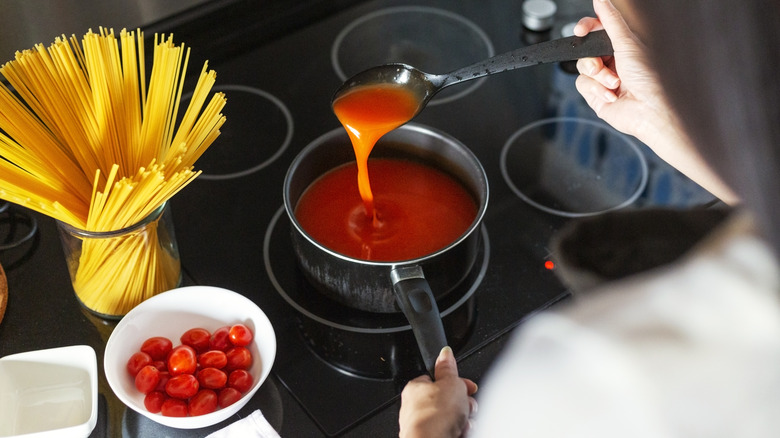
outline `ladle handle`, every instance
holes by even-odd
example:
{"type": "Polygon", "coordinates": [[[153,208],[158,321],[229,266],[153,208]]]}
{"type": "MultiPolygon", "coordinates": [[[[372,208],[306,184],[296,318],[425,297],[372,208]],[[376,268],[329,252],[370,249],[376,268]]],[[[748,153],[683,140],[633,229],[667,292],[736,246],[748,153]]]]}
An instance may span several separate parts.
{"type": "Polygon", "coordinates": [[[583,37],[574,36],[552,40],[520,48],[485,60],[440,76],[440,88],[492,74],[534,65],[575,60],[581,58],[607,56],[613,54],[612,44],[605,30],[598,30],[590,33],[583,37]]]}
{"type": "Polygon", "coordinates": [[[446,337],[438,307],[431,289],[423,274],[422,268],[415,265],[394,268],[391,272],[391,278],[396,299],[403,312],[409,321],[416,339],[426,368],[431,377],[434,378],[435,362],[440,352],[447,344],[446,337]]]}

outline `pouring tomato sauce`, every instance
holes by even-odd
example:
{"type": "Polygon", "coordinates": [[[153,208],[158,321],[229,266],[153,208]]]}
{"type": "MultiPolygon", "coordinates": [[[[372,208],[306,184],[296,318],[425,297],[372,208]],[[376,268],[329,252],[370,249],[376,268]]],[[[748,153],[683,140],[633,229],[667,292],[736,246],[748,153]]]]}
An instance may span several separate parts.
{"type": "Polygon", "coordinates": [[[469,228],[477,215],[477,206],[473,197],[460,183],[444,172],[429,166],[408,160],[386,158],[369,160],[369,156],[375,144],[383,135],[409,121],[416,112],[418,104],[413,95],[402,88],[384,85],[361,87],[337,99],[333,105],[334,112],[344,126],[351,140],[355,153],[357,165],[347,164],[330,171],[314,182],[302,195],[296,207],[295,215],[302,228],[314,239],[330,249],[354,258],[377,261],[396,261],[409,260],[431,254],[451,244],[469,228]]]}
{"type": "Polygon", "coordinates": [[[354,91],[343,96],[333,103],[333,109],[336,115],[345,128],[352,142],[356,157],[358,169],[358,182],[359,192],[366,207],[367,214],[376,218],[373,206],[373,196],[370,185],[367,166],[368,158],[375,144],[383,135],[410,120],[414,115],[418,107],[418,102],[413,94],[402,88],[385,85],[378,85],[359,88],[354,91]]]}

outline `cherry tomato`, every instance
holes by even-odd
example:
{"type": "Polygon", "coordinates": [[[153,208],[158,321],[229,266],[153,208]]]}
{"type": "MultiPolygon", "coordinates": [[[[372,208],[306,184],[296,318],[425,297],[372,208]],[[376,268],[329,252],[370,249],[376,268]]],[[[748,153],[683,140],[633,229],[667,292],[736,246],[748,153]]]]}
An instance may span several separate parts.
{"type": "Polygon", "coordinates": [[[181,336],[180,340],[182,344],[190,346],[198,352],[203,352],[209,350],[209,342],[211,335],[208,330],[201,328],[193,328],[188,330],[181,336]]]}
{"type": "Polygon", "coordinates": [[[253,378],[251,374],[247,371],[242,369],[238,369],[231,372],[228,378],[228,386],[236,389],[243,394],[249,390],[252,386],[253,382],[253,378]]]}
{"type": "Polygon", "coordinates": [[[218,396],[213,390],[207,389],[201,389],[188,401],[188,409],[190,416],[195,416],[202,415],[214,412],[217,408],[218,404],[218,396]]]}
{"type": "Polygon", "coordinates": [[[212,389],[220,389],[224,387],[228,381],[228,377],[226,373],[216,368],[204,368],[197,373],[197,379],[201,387],[212,389]]]}
{"type": "Polygon", "coordinates": [[[181,374],[170,378],[166,385],[165,389],[167,394],[172,397],[182,399],[186,399],[196,394],[199,388],[199,384],[196,378],[191,374],[181,374]]]}
{"type": "Polygon", "coordinates": [[[160,361],[164,360],[172,349],[172,341],[164,337],[151,337],[142,344],[140,351],[149,354],[154,361],[160,361]]]}
{"type": "Polygon", "coordinates": [[[252,331],[248,327],[243,324],[234,324],[229,330],[229,336],[231,343],[235,346],[245,346],[249,345],[253,338],[252,331]]]}
{"type": "Polygon", "coordinates": [[[147,394],[144,399],[144,405],[149,412],[154,413],[160,413],[161,409],[164,402],[168,397],[164,392],[156,391],[152,391],[147,394]]]}
{"type": "Polygon", "coordinates": [[[224,408],[236,402],[241,399],[242,395],[239,391],[234,388],[227,387],[219,391],[218,398],[218,403],[220,407],[224,408]]]}
{"type": "Polygon", "coordinates": [[[135,377],[142,368],[152,363],[152,359],[150,355],[146,353],[142,352],[135,352],[129,359],[127,363],[127,369],[131,376],[135,377]]]}
{"type": "Polygon", "coordinates": [[[185,400],[174,398],[166,398],[162,404],[161,409],[161,413],[163,416],[176,417],[186,417],[188,414],[188,410],[187,403],[185,400]]]}
{"type": "Polygon", "coordinates": [[[230,342],[229,333],[230,327],[226,326],[218,329],[214,331],[210,339],[209,345],[210,349],[215,350],[225,351],[232,346],[230,342]]]}
{"type": "Polygon", "coordinates": [[[126,367],[133,378],[137,390],[145,394],[144,405],[149,412],[178,417],[204,415],[237,402],[250,390],[254,382],[252,375],[247,370],[252,366],[253,358],[251,353],[246,347],[252,342],[254,334],[246,325],[238,323],[231,326],[223,326],[211,333],[203,328],[191,328],[180,337],[181,345],[174,347],[170,339],[160,336],[151,337],[145,340],[140,349],[129,358],[126,367]]]}
{"type": "Polygon", "coordinates": [[[252,363],[252,359],[251,352],[245,347],[234,347],[226,351],[226,354],[228,362],[225,368],[229,370],[242,369],[249,369],[252,363]]]}
{"type": "Polygon", "coordinates": [[[198,356],[198,362],[201,367],[206,368],[210,367],[220,369],[227,365],[227,358],[224,352],[219,350],[210,350],[198,356]]]}
{"type": "Polygon", "coordinates": [[[170,378],[171,377],[169,372],[165,371],[160,371],[159,375],[160,377],[159,382],[155,389],[155,391],[165,392],[165,386],[170,378]]]}
{"type": "Polygon", "coordinates": [[[197,368],[197,358],[195,350],[191,346],[185,345],[180,345],[173,349],[168,357],[167,364],[167,369],[171,376],[176,376],[182,374],[191,374],[195,372],[197,368]]]}
{"type": "Polygon", "coordinates": [[[156,388],[160,379],[160,373],[158,369],[151,365],[147,365],[139,371],[135,378],[135,386],[138,391],[144,394],[147,394],[156,388]]]}

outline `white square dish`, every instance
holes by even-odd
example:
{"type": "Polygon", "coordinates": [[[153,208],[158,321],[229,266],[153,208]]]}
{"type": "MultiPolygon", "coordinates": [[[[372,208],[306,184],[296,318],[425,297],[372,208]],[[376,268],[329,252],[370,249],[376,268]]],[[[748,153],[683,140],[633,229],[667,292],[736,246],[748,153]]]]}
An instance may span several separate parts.
{"type": "Polygon", "coordinates": [[[0,358],[0,407],[0,437],[46,438],[51,437],[88,437],[96,425],[97,419],[97,361],[95,352],[90,346],[78,345],[19,353],[0,358]]]}

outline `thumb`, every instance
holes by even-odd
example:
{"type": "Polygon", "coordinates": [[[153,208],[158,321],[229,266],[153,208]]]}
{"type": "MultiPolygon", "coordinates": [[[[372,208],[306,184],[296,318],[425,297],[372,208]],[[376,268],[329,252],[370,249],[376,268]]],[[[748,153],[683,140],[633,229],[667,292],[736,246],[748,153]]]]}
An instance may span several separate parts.
{"type": "Polygon", "coordinates": [[[458,378],[458,372],[457,365],[454,354],[450,346],[446,346],[441,351],[436,361],[434,372],[436,380],[439,380],[450,377],[458,378]]]}
{"type": "Polygon", "coordinates": [[[634,41],[635,36],[627,24],[620,11],[618,11],[610,0],[594,0],[593,4],[595,12],[611,39],[614,49],[617,51],[627,48],[626,45],[631,45],[634,41]]]}

